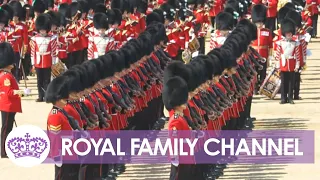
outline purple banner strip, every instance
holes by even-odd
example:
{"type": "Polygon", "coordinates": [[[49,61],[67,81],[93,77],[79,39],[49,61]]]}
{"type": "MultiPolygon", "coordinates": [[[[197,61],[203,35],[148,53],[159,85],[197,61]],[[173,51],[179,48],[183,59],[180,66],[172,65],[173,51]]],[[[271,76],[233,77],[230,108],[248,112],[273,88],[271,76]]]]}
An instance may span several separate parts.
{"type": "Polygon", "coordinates": [[[306,130],[268,130],[264,131],[260,130],[248,131],[138,131],[91,131],[81,132],[67,131],[56,134],[48,132],[51,147],[49,156],[44,163],[50,163],[77,164],[81,163],[88,164],[98,164],[96,163],[109,164],[123,163],[130,164],[159,164],[175,162],[182,164],[207,164],[218,163],[222,164],[229,163],[285,164],[295,163],[314,163],[314,131],[306,130]]]}

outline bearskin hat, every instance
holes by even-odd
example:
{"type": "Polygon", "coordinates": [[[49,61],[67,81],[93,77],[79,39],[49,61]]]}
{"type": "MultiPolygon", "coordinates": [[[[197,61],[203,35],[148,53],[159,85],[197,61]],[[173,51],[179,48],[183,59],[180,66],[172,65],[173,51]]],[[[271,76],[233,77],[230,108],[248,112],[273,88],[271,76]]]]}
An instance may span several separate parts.
{"type": "Polygon", "coordinates": [[[81,10],[82,8],[81,12],[84,13],[88,13],[90,9],[89,4],[87,0],[78,0],[78,1],[81,6],[81,10]]]}
{"type": "Polygon", "coordinates": [[[13,12],[13,16],[15,16],[19,18],[21,21],[23,17],[23,8],[20,2],[18,1],[12,1],[8,4],[12,7],[13,12]]]}
{"type": "Polygon", "coordinates": [[[284,6],[285,7],[280,8],[278,12],[278,21],[281,25],[281,21],[284,20],[284,19],[289,11],[294,10],[294,9],[284,6]]]}
{"type": "Polygon", "coordinates": [[[133,1],[127,0],[123,0],[122,9],[122,13],[126,12],[129,13],[133,13],[134,12],[134,8],[132,2],[133,1]]]}
{"type": "Polygon", "coordinates": [[[51,19],[50,15],[46,14],[42,14],[38,16],[35,23],[36,27],[37,32],[38,31],[42,30],[46,30],[48,33],[51,29],[51,19]]]}
{"type": "Polygon", "coordinates": [[[124,0],[112,0],[111,4],[111,8],[114,9],[115,8],[121,10],[122,10],[123,6],[122,8],[124,2],[122,1],[124,0]]]}
{"type": "Polygon", "coordinates": [[[188,87],[186,81],[181,78],[177,76],[170,78],[164,85],[162,93],[162,98],[165,106],[167,110],[171,110],[178,106],[182,105],[187,103],[188,97],[188,87]]]}
{"type": "Polygon", "coordinates": [[[109,24],[113,25],[114,24],[115,24],[116,17],[115,13],[113,9],[108,9],[106,12],[106,13],[108,17],[109,24]]]}
{"type": "Polygon", "coordinates": [[[97,4],[94,9],[94,13],[106,13],[107,9],[105,5],[103,4],[97,4]]]}
{"type": "Polygon", "coordinates": [[[9,21],[10,20],[12,20],[14,13],[14,12],[11,6],[7,4],[5,4],[1,6],[1,9],[6,11],[8,14],[9,21]]]}
{"type": "Polygon", "coordinates": [[[140,3],[139,1],[137,11],[141,13],[146,14],[146,12],[148,8],[148,1],[140,0],[140,3]]]}
{"type": "Polygon", "coordinates": [[[32,6],[28,4],[25,4],[23,7],[23,15],[22,20],[25,21],[26,20],[27,10],[28,8],[29,14],[29,18],[32,18],[33,20],[34,16],[34,10],[32,6]]]}
{"type": "Polygon", "coordinates": [[[81,65],[75,65],[63,74],[62,76],[66,76],[68,83],[69,86],[68,87],[69,95],[72,92],[79,92],[83,90],[85,88],[82,85],[80,78],[81,73],[80,72],[79,68],[75,67],[81,65]]]}
{"type": "Polygon", "coordinates": [[[46,5],[45,4],[43,1],[44,0],[35,0],[33,3],[34,12],[40,13],[44,13],[46,9],[46,5]]]}
{"type": "Polygon", "coordinates": [[[295,5],[293,3],[289,2],[285,4],[284,7],[287,7],[293,10],[295,10],[295,5]]]}
{"type": "Polygon", "coordinates": [[[154,12],[153,12],[149,14],[148,14],[146,18],[146,22],[147,26],[151,24],[153,22],[159,22],[163,23],[161,18],[159,14],[154,12]]]}
{"type": "Polygon", "coordinates": [[[113,10],[115,14],[115,23],[119,25],[121,24],[122,20],[122,14],[120,9],[113,9],[113,10]]]}
{"type": "Polygon", "coordinates": [[[51,22],[53,26],[54,25],[58,27],[60,26],[60,24],[61,16],[59,12],[53,11],[51,10],[49,11],[45,14],[49,14],[51,18],[51,22]]]}
{"type": "Polygon", "coordinates": [[[295,35],[296,31],[296,25],[294,21],[290,19],[284,19],[281,23],[281,32],[284,37],[287,33],[292,33],[292,35],[295,35]]]}
{"type": "Polygon", "coordinates": [[[260,22],[265,23],[267,14],[267,7],[266,9],[265,5],[259,4],[255,5],[254,5],[252,9],[252,16],[251,14],[252,21],[253,23],[257,23],[260,22]]]}
{"type": "Polygon", "coordinates": [[[164,11],[164,19],[168,19],[169,21],[173,21],[174,19],[175,13],[175,9],[170,5],[166,3],[164,4],[162,4],[160,8],[164,11]]]}
{"type": "Polygon", "coordinates": [[[77,15],[78,18],[80,18],[82,13],[82,7],[80,3],[78,2],[72,2],[70,5],[71,18],[72,17],[73,17],[77,15]]]}
{"type": "Polygon", "coordinates": [[[226,12],[220,12],[216,17],[215,19],[216,27],[219,30],[232,30],[233,28],[234,23],[233,22],[233,18],[231,14],[226,12]]]}
{"type": "Polygon", "coordinates": [[[190,71],[189,71],[184,63],[180,61],[172,61],[166,68],[164,71],[164,82],[166,82],[171,78],[175,76],[178,76],[185,80],[187,82],[189,81],[190,75],[190,71]]]}
{"type": "Polygon", "coordinates": [[[9,20],[9,16],[8,12],[2,9],[0,9],[0,23],[5,24],[3,25],[8,26],[9,20]]]}
{"type": "Polygon", "coordinates": [[[108,29],[109,25],[108,20],[108,16],[104,13],[96,13],[93,18],[94,27],[97,29],[108,29]]]}
{"type": "Polygon", "coordinates": [[[154,9],[153,12],[158,14],[161,19],[161,22],[164,23],[165,22],[164,15],[164,11],[162,9],[158,8],[159,9],[154,9]]]}
{"type": "Polygon", "coordinates": [[[58,12],[60,13],[61,17],[60,22],[62,26],[66,26],[71,20],[71,13],[69,5],[66,3],[62,3],[64,4],[60,4],[59,7],[58,12]]]}
{"type": "Polygon", "coordinates": [[[66,76],[58,76],[58,77],[52,80],[48,86],[48,87],[45,94],[45,101],[48,103],[55,103],[60,100],[65,99],[67,99],[69,96],[69,88],[67,78],[66,76]]]}
{"type": "Polygon", "coordinates": [[[12,46],[8,43],[7,42],[3,42],[1,43],[0,44],[0,69],[3,68],[4,68],[10,65],[14,64],[14,54],[12,46]]]}
{"type": "Polygon", "coordinates": [[[113,76],[115,72],[115,69],[112,63],[113,63],[112,58],[108,55],[103,55],[105,56],[101,56],[99,59],[103,62],[103,67],[104,71],[102,75],[103,78],[105,78],[113,76]]]}
{"type": "Polygon", "coordinates": [[[285,19],[289,19],[288,18],[294,21],[297,27],[301,28],[302,26],[302,18],[300,14],[296,11],[290,10],[292,11],[289,11],[286,15],[285,19]]]}

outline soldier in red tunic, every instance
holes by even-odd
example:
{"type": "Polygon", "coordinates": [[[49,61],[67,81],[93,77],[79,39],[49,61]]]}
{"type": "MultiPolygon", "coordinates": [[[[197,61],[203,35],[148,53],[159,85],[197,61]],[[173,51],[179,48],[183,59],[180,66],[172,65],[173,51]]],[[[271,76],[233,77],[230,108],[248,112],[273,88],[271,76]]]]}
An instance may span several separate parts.
{"type": "MultiPolygon", "coordinates": [[[[74,130],[82,130],[82,128],[79,124],[73,117],[68,114],[64,108],[67,104],[67,100],[69,97],[68,87],[69,87],[66,76],[59,76],[52,81],[48,87],[46,95],[46,103],[52,103],[53,106],[47,120],[47,128],[49,135],[51,146],[57,147],[61,144],[60,140],[61,140],[58,136],[61,131],[70,131],[70,134],[74,130]]],[[[50,151],[49,157],[53,159],[55,163],[55,180],[78,180],[79,176],[80,164],[61,164],[61,155],[59,151],[60,148],[52,148],[50,151]]]]}
{"type": "MultiPolygon", "coordinates": [[[[272,31],[264,27],[267,17],[267,10],[265,6],[261,4],[259,4],[252,7],[252,22],[256,24],[257,28],[257,38],[256,40],[252,42],[252,47],[266,60],[270,60],[272,55],[273,46],[273,42],[272,31]]],[[[258,83],[256,88],[257,92],[266,77],[267,67],[267,61],[265,62],[260,62],[260,63],[263,67],[263,69],[258,71],[258,83]]]]}
{"type": "Polygon", "coordinates": [[[15,78],[11,72],[14,66],[14,54],[13,49],[9,43],[4,42],[0,44],[0,107],[2,123],[1,132],[1,140],[0,138],[1,146],[1,158],[7,158],[7,155],[5,151],[5,140],[8,135],[12,130],[15,119],[15,115],[22,112],[21,104],[21,100],[20,96],[27,95],[31,92],[27,90],[20,90],[17,82],[15,78]]]}
{"type": "Polygon", "coordinates": [[[210,50],[221,47],[223,45],[229,34],[232,30],[234,26],[233,25],[233,18],[231,14],[227,12],[222,12],[218,14],[215,19],[216,29],[211,35],[210,44],[210,50]]]}
{"type": "Polygon", "coordinates": [[[308,10],[311,14],[310,14],[312,21],[312,28],[313,26],[311,33],[311,35],[314,39],[317,35],[317,26],[319,10],[318,11],[319,1],[317,0],[306,0],[306,6],[308,10]]]}
{"type": "MultiPolygon", "coordinates": [[[[168,128],[172,133],[173,137],[177,132],[177,134],[182,131],[187,131],[191,129],[187,121],[184,117],[184,111],[187,107],[188,95],[188,86],[184,79],[178,76],[175,76],[168,79],[165,84],[163,89],[162,96],[163,101],[166,108],[169,112],[169,121],[168,128]]],[[[192,165],[188,164],[183,164],[179,163],[181,157],[177,156],[173,156],[175,157],[171,157],[171,165],[170,180],[185,179],[192,179],[193,174],[192,165]]]]}
{"type": "Polygon", "coordinates": [[[36,22],[36,28],[39,33],[32,38],[30,43],[31,47],[31,60],[32,64],[35,68],[37,73],[37,84],[39,96],[36,102],[43,102],[47,86],[50,82],[51,76],[51,66],[57,62],[57,37],[48,34],[51,29],[50,15],[46,14],[42,14],[37,17],[36,22]]]}
{"type": "Polygon", "coordinates": [[[108,21],[108,17],[106,14],[102,13],[96,13],[94,16],[94,27],[97,33],[98,34],[94,34],[89,37],[88,56],[88,60],[95,59],[103,55],[107,52],[115,49],[114,38],[112,37],[108,37],[106,33],[106,31],[109,27],[108,21]]]}
{"type": "Polygon", "coordinates": [[[294,36],[299,42],[299,53],[302,54],[298,57],[300,57],[299,63],[300,61],[300,67],[298,72],[295,72],[294,94],[294,100],[301,100],[301,99],[300,95],[299,97],[300,91],[301,74],[302,68],[306,63],[307,49],[307,45],[305,33],[303,29],[302,28],[302,19],[301,15],[297,12],[292,10],[293,11],[288,12],[286,16],[286,18],[288,18],[292,20],[296,23],[297,29],[296,33],[294,36]]]}
{"type": "Polygon", "coordinates": [[[2,9],[0,9],[0,43],[5,42],[7,41],[8,31],[7,27],[8,25],[9,20],[8,13],[8,12],[2,9]]]}
{"type": "Polygon", "coordinates": [[[265,24],[266,28],[267,28],[273,32],[276,28],[276,22],[277,12],[277,8],[278,0],[262,0],[262,3],[266,6],[267,10],[267,18],[265,24]]]}
{"type": "Polygon", "coordinates": [[[296,27],[294,22],[290,19],[284,19],[281,24],[281,32],[284,37],[280,40],[275,43],[277,43],[277,47],[275,59],[280,64],[281,78],[281,100],[280,104],[291,103],[289,104],[294,104],[293,98],[294,76],[294,72],[298,72],[300,65],[300,61],[299,42],[294,36],[296,32],[296,27]]]}

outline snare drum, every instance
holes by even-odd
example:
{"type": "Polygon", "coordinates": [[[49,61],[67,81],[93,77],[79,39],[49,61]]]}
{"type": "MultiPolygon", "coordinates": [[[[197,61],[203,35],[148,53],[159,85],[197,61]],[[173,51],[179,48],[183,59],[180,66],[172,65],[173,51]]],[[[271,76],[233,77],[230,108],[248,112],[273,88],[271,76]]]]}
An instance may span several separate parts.
{"type": "Polygon", "coordinates": [[[268,75],[264,81],[260,88],[260,94],[264,95],[270,98],[270,99],[274,99],[274,98],[279,91],[281,86],[280,70],[276,68],[273,68],[269,73],[268,75]]]}
{"type": "Polygon", "coordinates": [[[51,70],[52,70],[51,73],[52,77],[55,78],[59,76],[61,74],[67,71],[67,68],[63,62],[60,61],[56,64],[52,65],[51,70]]]}
{"type": "Polygon", "coordinates": [[[190,42],[188,45],[188,48],[192,54],[193,53],[195,52],[200,48],[200,44],[197,38],[195,36],[190,42]]]}

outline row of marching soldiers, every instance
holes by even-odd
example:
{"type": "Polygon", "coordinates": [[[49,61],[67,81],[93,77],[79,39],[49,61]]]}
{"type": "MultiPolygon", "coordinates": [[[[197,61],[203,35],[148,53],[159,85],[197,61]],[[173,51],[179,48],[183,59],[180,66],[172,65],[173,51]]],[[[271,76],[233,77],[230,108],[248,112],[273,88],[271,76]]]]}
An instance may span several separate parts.
{"type": "MultiPolygon", "coordinates": [[[[118,50],[111,50],[99,57],[85,62],[80,65],[75,65],[70,68],[64,73],[52,80],[48,87],[45,98],[47,103],[52,103],[53,107],[48,117],[47,124],[50,134],[55,135],[63,131],[68,130],[86,131],[91,130],[103,130],[117,132],[120,130],[127,130],[134,129],[139,130],[156,129],[160,130],[164,125],[165,121],[160,119],[163,113],[163,104],[160,96],[161,96],[164,67],[171,61],[163,50],[164,43],[167,39],[165,28],[161,19],[153,19],[147,17],[149,24],[145,31],[141,32],[137,38],[131,39],[118,50]]],[[[55,161],[55,179],[62,179],[71,180],[86,179],[90,180],[99,179],[113,179],[125,170],[125,166],[120,164],[84,164],[61,164],[61,158],[58,149],[52,148],[50,157],[55,161]]],[[[50,135],[52,146],[57,147],[57,140],[50,135]]]]}
{"type": "Polygon", "coordinates": [[[169,1],[166,3],[157,3],[154,9],[150,10],[151,3],[140,0],[116,0],[104,2],[103,0],[90,3],[86,0],[80,0],[76,2],[60,3],[58,6],[50,1],[36,0],[31,5],[26,4],[22,7],[21,3],[17,1],[12,1],[1,6],[0,15],[1,15],[0,30],[1,34],[0,41],[6,41],[11,43],[15,51],[15,68],[14,73],[18,83],[21,78],[27,79],[28,75],[36,73],[37,75],[38,97],[37,102],[43,102],[46,90],[52,76],[54,77],[75,65],[80,64],[86,60],[96,58],[111,50],[117,50],[130,39],[135,38],[146,28],[146,15],[151,13],[151,17],[164,19],[166,16],[165,26],[167,27],[168,41],[165,51],[172,57],[179,60],[188,59],[195,50],[194,46],[200,46],[199,53],[204,54],[204,38],[209,28],[209,18],[207,9],[203,0],[183,1],[179,5],[178,1],[169,1]],[[186,51],[184,55],[188,58],[182,58],[182,51],[186,51]]]}
{"type": "MultiPolygon", "coordinates": [[[[165,70],[164,77],[164,84],[162,96],[165,107],[169,110],[170,114],[168,128],[173,131],[190,130],[212,130],[214,138],[219,136],[219,130],[248,130],[252,128],[252,120],[250,113],[252,98],[257,72],[256,68],[259,63],[256,58],[257,52],[250,45],[253,41],[257,39],[257,27],[247,19],[240,20],[234,29],[233,22],[233,17],[230,13],[222,12],[215,18],[224,17],[224,21],[217,24],[217,28],[222,26],[226,28],[230,31],[228,36],[221,40],[221,46],[212,50],[206,55],[200,55],[194,58],[187,64],[176,62],[169,64],[165,70]]],[[[223,175],[223,171],[227,163],[234,161],[234,157],[229,156],[219,159],[218,164],[207,164],[203,165],[195,164],[196,159],[180,157],[172,157],[171,170],[170,179],[215,179],[223,175]]],[[[196,150],[201,152],[201,148],[196,150]]]]}

